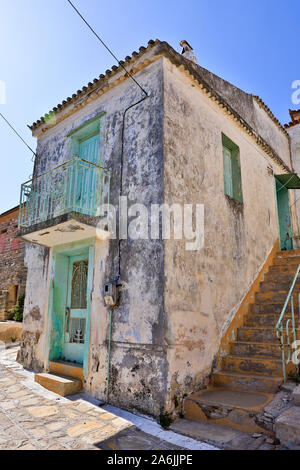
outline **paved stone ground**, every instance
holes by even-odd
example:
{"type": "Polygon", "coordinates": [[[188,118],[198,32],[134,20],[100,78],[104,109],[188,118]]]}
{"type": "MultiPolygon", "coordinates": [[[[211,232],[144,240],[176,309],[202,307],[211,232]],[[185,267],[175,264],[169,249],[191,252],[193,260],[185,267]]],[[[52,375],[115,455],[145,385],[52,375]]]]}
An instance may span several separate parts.
{"type": "MultiPolygon", "coordinates": [[[[7,450],[147,450],[177,450],[189,448],[193,448],[192,440],[187,441],[181,440],[186,438],[178,437],[182,443],[188,442],[188,446],[175,445],[164,440],[159,436],[151,435],[137,428],[132,422],[82,399],[68,400],[44,389],[33,381],[34,374],[26,371],[14,361],[17,351],[17,347],[12,350],[0,351],[0,450],[7,450]]],[[[204,444],[199,446],[199,442],[195,442],[195,449],[206,449],[213,448],[204,444]]],[[[149,429],[154,425],[153,421],[144,419],[144,423],[149,421],[149,429]]],[[[166,434],[162,429],[161,436],[166,434]]]]}

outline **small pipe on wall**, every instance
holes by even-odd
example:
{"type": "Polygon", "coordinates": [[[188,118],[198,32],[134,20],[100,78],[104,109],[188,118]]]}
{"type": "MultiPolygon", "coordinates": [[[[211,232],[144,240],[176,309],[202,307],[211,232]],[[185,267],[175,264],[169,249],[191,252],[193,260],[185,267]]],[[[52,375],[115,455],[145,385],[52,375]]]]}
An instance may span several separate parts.
{"type": "Polygon", "coordinates": [[[112,320],[112,309],[110,309],[109,312],[109,328],[108,347],[108,352],[107,371],[107,376],[106,395],[106,404],[108,404],[109,396],[110,375],[111,353],[111,340],[112,320]]]}

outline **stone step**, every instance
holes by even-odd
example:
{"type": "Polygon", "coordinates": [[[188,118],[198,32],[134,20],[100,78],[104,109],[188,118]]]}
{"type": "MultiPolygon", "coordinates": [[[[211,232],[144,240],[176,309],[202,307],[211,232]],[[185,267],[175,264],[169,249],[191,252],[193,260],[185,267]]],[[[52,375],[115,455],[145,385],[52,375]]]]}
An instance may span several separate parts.
{"type": "Polygon", "coordinates": [[[219,449],[230,450],[258,450],[266,440],[267,436],[263,434],[260,438],[251,436],[253,435],[225,426],[221,426],[202,421],[197,421],[186,419],[179,419],[171,423],[170,430],[174,432],[210,445],[219,449]]]}
{"type": "MultiPolygon", "coordinates": [[[[279,281],[277,282],[288,281],[293,281],[295,277],[298,266],[289,267],[281,266],[273,266],[268,269],[270,270],[265,274],[265,275],[262,281],[263,282],[268,280],[279,281]]],[[[297,282],[299,278],[299,274],[296,281],[297,282]]]]}
{"type": "Polygon", "coordinates": [[[281,251],[281,250],[276,253],[276,257],[287,258],[295,257],[299,257],[300,255],[300,249],[294,249],[292,250],[285,250],[281,251]]]}
{"type": "MultiPolygon", "coordinates": [[[[275,328],[266,326],[261,326],[249,327],[245,326],[238,329],[237,332],[237,341],[243,342],[258,343],[278,343],[279,339],[276,333],[277,333],[275,328]]],[[[300,340],[300,328],[296,328],[296,336],[297,340],[300,340]]]]}
{"type": "Polygon", "coordinates": [[[249,391],[253,391],[271,393],[276,393],[283,381],[282,376],[275,377],[252,374],[246,374],[226,371],[222,370],[214,373],[213,381],[215,387],[222,387],[234,390],[249,391]]]}
{"type": "MultiPolygon", "coordinates": [[[[275,293],[278,292],[288,294],[290,290],[292,283],[292,279],[289,281],[280,281],[276,280],[270,281],[264,281],[260,283],[260,292],[271,292],[275,293]]],[[[295,288],[295,293],[296,295],[300,293],[300,279],[296,281],[295,288]]]]}
{"type": "Polygon", "coordinates": [[[241,356],[256,356],[269,357],[281,359],[282,352],[281,352],[279,340],[275,343],[269,342],[264,343],[254,342],[235,342],[231,344],[231,354],[241,356]]]}
{"type": "MultiPolygon", "coordinates": [[[[272,270],[270,269],[266,274],[264,277],[264,281],[261,282],[285,282],[290,284],[291,285],[294,279],[296,271],[291,272],[287,271],[282,271],[272,270]]],[[[298,281],[299,280],[295,281],[298,282],[298,281]]]]}
{"type": "Polygon", "coordinates": [[[277,377],[282,375],[282,363],[281,359],[276,359],[267,357],[251,356],[239,356],[229,355],[222,358],[222,370],[226,371],[251,374],[262,375],[277,377]]]}
{"type": "MultiPolygon", "coordinates": [[[[266,313],[264,314],[260,314],[256,315],[252,314],[246,316],[245,320],[244,327],[248,328],[263,327],[276,329],[276,326],[280,317],[278,313],[274,315],[270,313],[266,313]]],[[[295,312],[295,323],[297,339],[300,339],[300,321],[297,319],[299,318],[297,312],[295,312]]],[[[283,324],[285,325],[288,320],[292,321],[292,315],[289,313],[285,313],[283,324]]],[[[275,331],[275,335],[277,339],[277,336],[275,331]]]]}
{"type": "MultiPolygon", "coordinates": [[[[237,340],[243,342],[269,342],[274,343],[279,340],[276,335],[276,331],[275,328],[269,327],[257,327],[259,326],[251,327],[247,327],[243,327],[238,329],[237,334],[237,340]]],[[[300,329],[299,331],[299,339],[300,337],[300,329]]]]}
{"type": "MultiPolygon", "coordinates": [[[[277,323],[279,319],[279,314],[266,313],[264,314],[252,314],[246,315],[245,320],[244,326],[246,327],[265,326],[276,328],[277,323]]],[[[292,315],[286,314],[284,319],[292,319],[292,315]]]]}
{"type": "Polygon", "coordinates": [[[46,373],[41,373],[39,374],[35,374],[35,381],[41,385],[45,388],[61,396],[66,396],[75,394],[79,392],[82,388],[82,384],[81,380],[69,377],[62,376],[46,373]]]}
{"type": "MultiPolygon", "coordinates": [[[[252,304],[251,303],[249,315],[254,314],[258,314],[262,315],[267,314],[277,314],[279,319],[279,317],[282,311],[284,306],[284,302],[276,303],[258,303],[256,302],[252,304]]],[[[289,303],[286,309],[287,314],[291,313],[291,304],[289,303]]],[[[294,312],[298,308],[297,305],[294,305],[294,312]]]]}
{"type": "MultiPolygon", "coordinates": [[[[283,306],[286,300],[287,296],[287,292],[268,291],[270,292],[260,292],[256,293],[255,298],[255,302],[267,304],[273,303],[272,304],[280,303],[283,306]]],[[[298,306],[298,296],[296,295],[294,297],[294,304],[298,306]]],[[[295,292],[295,294],[299,293],[295,292]]]]}
{"type": "Polygon", "coordinates": [[[279,257],[275,257],[273,261],[272,266],[282,265],[287,266],[296,265],[294,266],[299,266],[300,262],[300,256],[284,257],[286,256],[277,256],[279,257]]]}
{"type": "Polygon", "coordinates": [[[83,379],[83,368],[77,364],[60,361],[56,362],[54,361],[50,361],[50,373],[62,376],[74,378],[82,381],[83,379]]]}
{"type": "Polygon", "coordinates": [[[233,390],[218,388],[213,388],[196,393],[186,398],[184,402],[184,412],[185,418],[190,420],[201,421],[228,427],[249,433],[253,433],[262,432],[267,433],[269,432],[258,425],[255,418],[262,413],[263,408],[273,399],[273,395],[265,393],[233,390]]]}
{"type": "Polygon", "coordinates": [[[269,269],[273,269],[275,267],[283,267],[289,268],[292,266],[297,268],[299,264],[298,259],[300,257],[295,257],[291,258],[275,258],[273,264],[269,266],[269,269]]]}

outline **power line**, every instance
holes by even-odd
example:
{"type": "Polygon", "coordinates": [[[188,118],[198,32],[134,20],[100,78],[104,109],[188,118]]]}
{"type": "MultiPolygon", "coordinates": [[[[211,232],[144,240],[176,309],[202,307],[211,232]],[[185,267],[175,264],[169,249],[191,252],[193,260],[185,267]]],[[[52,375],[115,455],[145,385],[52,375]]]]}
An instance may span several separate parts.
{"type": "Polygon", "coordinates": [[[35,157],[37,156],[35,152],[32,149],[21,136],[16,130],[10,123],[3,115],[1,112],[0,115],[7,124],[19,138],[33,154],[35,157]]]}
{"type": "Polygon", "coordinates": [[[87,26],[101,43],[107,50],[123,69],[126,73],[126,75],[130,77],[134,82],[142,91],[147,97],[149,95],[148,94],[144,89],[136,80],[132,75],[124,66],[119,60],[116,56],[111,50],[99,36],[87,21],[74,5],[70,0],[67,0],[68,2],[71,6],[84,22],[87,26]]]}

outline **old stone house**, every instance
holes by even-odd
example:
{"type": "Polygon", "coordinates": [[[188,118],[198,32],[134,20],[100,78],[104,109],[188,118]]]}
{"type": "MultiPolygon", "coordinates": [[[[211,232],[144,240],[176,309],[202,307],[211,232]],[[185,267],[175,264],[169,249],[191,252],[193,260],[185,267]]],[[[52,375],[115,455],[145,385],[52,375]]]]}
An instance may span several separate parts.
{"type": "Polygon", "coordinates": [[[0,215],[0,321],[5,321],[11,319],[12,315],[10,311],[16,305],[18,297],[25,293],[26,279],[26,269],[24,263],[24,247],[25,243],[16,239],[15,237],[18,227],[19,205],[1,214],[0,215]]]}
{"type": "MultiPolygon", "coordinates": [[[[118,406],[157,416],[166,411],[173,412],[186,394],[185,416],[214,421],[217,414],[210,416],[205,393],[220,389],[242,393],[261,392],[256,398],[262,406],[283,380],[281,354],[274,330],[300,259],[297,249],[299,233],[296,196],[299,180],[294,171],[299,160],[300,123],[285,130],[261,99],[243,91],[199,66],[186,42],[182,55],[164,42],[156,40],[135,52],[122,63],[146,92],[147,97],[120,66],[115,66],[68,98],[31,126],[32,133],[38,139],[33,181],[22,186],[22,200],[27,206],[21,206],[19,236],[27,242],[26,261],[28,272],[21,358],[24,365],[38,371],[37,381],[57,391],[60,374],[73,378],[76,391],[81,385],[85,391],[118,406]],[[105,202],[119,208],[120,197],[126,199],[128,205],[138,204],[149,209],[152,204],[198,204],[204,206],[204,244],[200,243],[196,251],[186,249],[186,239],[156,237],[126,238],[128,226],[117,220],[118,236],[113,238],[104,212],[95,210],[105,202]],[[276,275],[284,285],[278,294],[276,275]]],[[[260,428],[246,412],[242,414],[250,431],[260,428]]],[[[237,428],[242,418],[238,416],[230,420],[237,428]]],[[[218,422],[223,424],[226,404],[222,403],[223,414],[218,422]]],[[[230,411],[239,404],[230,402],[230,411]]],[[[131,211],[128,224],[135,217],[131,211]]]]}

